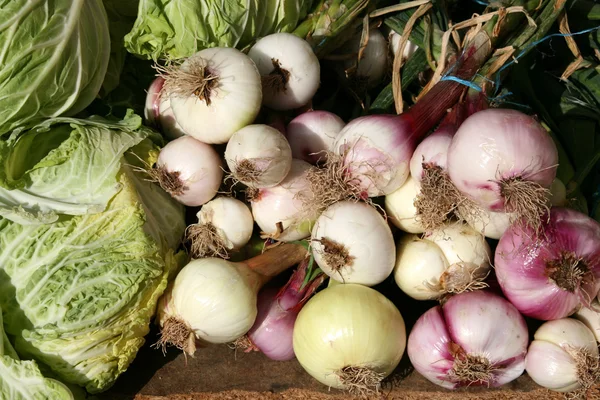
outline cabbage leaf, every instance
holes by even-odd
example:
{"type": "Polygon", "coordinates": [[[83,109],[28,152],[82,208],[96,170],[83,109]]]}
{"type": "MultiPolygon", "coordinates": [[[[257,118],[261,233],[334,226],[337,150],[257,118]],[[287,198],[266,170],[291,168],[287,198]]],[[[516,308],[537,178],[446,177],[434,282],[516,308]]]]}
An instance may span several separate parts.
{"type": "Polygon", "coordinates": [[[291,32],[306,15],[313,1],[291,0],[235,0],[218,2],[207,0],[140,0],[138,15],[133,28],[125,38],[125,47],[131,53],[147,59],[176,59],[190,56],[200,50],[210,47],[231,47],[242,48],[250,44],[257,38],[276,32],[291,32]]]}
{"type": "Polygon", "coordinates": [[[40,371],[35,361],[20,361],[16,353],[10,344],[3,328],[2,313],[0,308],[0,398],[4,399],[17,400],[48,399],[46,400],[72,400],[74,396],[67,387],[58,381],[44,377],[40,371]]]}
{"type": "Polygon", "coordinates": [[[12,0],[0,2],[0,98],[0,136],[6,135],[18,127],[33,124],[48,118],[74,115],[89,105],[98,94],[105,77],[110,54],[110,41],[107,16],[101,0],[12,0]]]}

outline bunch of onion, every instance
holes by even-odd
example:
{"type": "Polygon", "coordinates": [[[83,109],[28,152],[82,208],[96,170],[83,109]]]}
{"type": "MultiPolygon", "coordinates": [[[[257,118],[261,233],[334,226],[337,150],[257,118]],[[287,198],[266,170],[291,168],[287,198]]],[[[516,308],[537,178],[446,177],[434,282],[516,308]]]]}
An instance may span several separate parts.
{"type": "Polygon", "coordinates": [[[533,342],[529,346],[526,362],[526,370],[529,376],[538,384],[546,388],[560,392],[574,392],[583,398],[589,388],[597,382],[600,377],[600,362],[597,342],[593,333],[580,321],[569,318],[564,318],[544,323],[535,333],[533,342]]]}
{"type": "Polygon", "coordinates": [[[260,351],[271,359],[280,361],[289,360],[295,357],[293,347],[293,331],[295,322],[301,309],[323,282],[326,277],[318,269],[312,271],[310,258],[306,258],[301,262],[288,281],[281,289],[273,288],[265,288],[260,291],[258,297],[258,313],[254,325],[247,334],[236,341],[233,345],[238,349],[242,349],[246,351],[260,351]]]}
{"type": "Polygon", "coordinates": [[[311,298],[298,314],[293,333],[293,347],[296,357],[301,365],[309,374],[320,382],[330,387],[348,390],[353,393],[367,394],[378,390],[383,379],[393,372],[399,363],[406,347],[406,334],[404,321],[400,313],[391,301],[375,290],[365,286],[356,284],[336,284],[321,291],[311,298]]]}
{"type": "Polygon", "coordinates": [[[589,307],[592,300],[597,296],[600,286],[600,223],[581,213],[567,208],[553,207],[540,232],[536,232],[533,228],[514,224],[504,233],[497,247],[494,261],[496,274],[499,283],[505,295],[522,314],[541,320],[554,320],[569,316],[582,307],[589,307]]]}
{"type": "Polygon", "coordinates": [[[190,253],[192,258],[215,257],[228,258],[230,252],[239,250],[249,242],[253,232],[254,221],[249,207],[241,201],[230,197],[220,196],[203,205],[201,209],[196,215],[198,219],[198,223],[187,226],[186,237],[190,244],[190,253]]]}
{"type": "Polygon", "coordinates": [[[398,243],[394,277],[397,284],[403,292],[418,300],[428,300],[439,299],[448,294],[456,294],[488,287],[484,281],[490,272],[491,250],[483,236],[464,223],[455,222],[424,234],[422,238],[415,235],[407,235],[401,238],[398,243]]]}
{"type": "MultiPolygon", "coordinates": [[[[466,88],[460,80],[470,80],[491,54],[494,44],[503,37],[505,32],[501,29],[492,36],[491,32],[498,20],[492,19],[468,41],[461,56],[452,67],[453,76],[459,80],[442,80],[431,87],[410,109],[399,115],[372,115],[358,118],[348,123],[337,137],[333,152],[333,156],[329,155],[323,172],[315,171],[318,176],[311,179],[310,191],[313,195],[305,205],[307,209],[322,211],[335,202],[349,198],[362,199],[390,194],[402,186],[409,176],[410,160],[417,145],[431,129],[435,127],[446,114],[448,109],[455,105],[466,88]]],[[[510,29],[516,26],[512,23],[505,26],[510,29]]]]}
{"type": "Polygon", "coordinates": [[[458,294],[453,296],[446,302],[429,310],[418,319],[409,336],[407,350],[411,363],[419,373],[432,382],[448,389],[470,386],[498,387],[519,377],[524,372],[528,341],[528,332],[524,319],[514,306],[501,297],[483,290],[458,294]]]}
{"type": "Polygon", "coordinates": [[[187,206],[200,206],[212,199],[217,193],[221,184],[223,176],[222,162],[220,157],[212,146],[199,141],[190,136],[185,135],[170,142],[160,150],[157,162],[154,166],[146,165],[146,169],[140,169],[145,173],[164,190],[181,203],[187,206]]]}
{"type": "Polygon", "coordinates": [[[214,47],[202,50],[187,58],[179,65],[172,64],[157,68],[164,82],[159,92],[159,115],[162,108],[160,101],[167,102],[176,124],[187,134],[205,143],[214,144],[225,144],[235,132],[254,121],[260,110],[262,99],[261,77],[256,66],[249,56],[233,48],[214,47]]]}
{"type": "Polygon", "coordinates": [[[191,355],[195,353],[197,341],[201,344],[233,342],[248,332],[254,324],[257,314],[257,296],[261,287],[273,277],[304,259],[308,255],[305,247],[299,244],[282,244],[246,261],[236,263],[217,258],[204,258],[191,261],[180,271],[159,302],[157,320],[161,328],[161,337],[157,345],[164,348],[168,345],[172,345],[191,355]]]}

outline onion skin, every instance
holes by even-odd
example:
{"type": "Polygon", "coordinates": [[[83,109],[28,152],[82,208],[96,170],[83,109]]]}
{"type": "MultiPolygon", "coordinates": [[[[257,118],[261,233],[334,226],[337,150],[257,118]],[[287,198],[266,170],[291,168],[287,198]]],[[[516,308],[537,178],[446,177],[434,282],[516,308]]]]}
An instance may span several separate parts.
{"type": "Polygon", "coordinates": [[[600,289],[600,224],[584,214],[566,208],[552,207],[549,222],[545,225],[543,235],[536,239],[533,231],[529,228],[518,226],[509,228],[501,238],[497,247],[495,257],[495,268],[499,283],[506,297],[525,315],[542,320],[553,320],[563,318],[572,314],[581,306],[587,306],[600,289]],[[588,281],[576,286],[573,292],[562,289],[548,274],[547,268],[548,263],[559,258],[563,253],[571,253],[585,264],[590,273],[588,281]]]}
{"type": "Polygon", "coordinates": [[[558,164],[558,154],[556,146],[548,133],[540,124],[531,117],[518,111],[505,109],[488,109],[475,113],[464,121],[453,138],[448,154],[448,172],[452,181],[458,189],[483,208],[492,211],[513,211],[505,209],[505,198],[501,192],[499,181],[516,177],[521,177],[525,180],[537,183],[545,188],[549,188],[555,178],[558,164]]]}
{"type": "Polygon", "coordinates": [[[525,359],[528,341],[527,327],[524,320],[515,307],[501,297],[485,291],[475,291],[452,296],[443,306],[436,306],[421,316],[414,326],[409,336],[407,349],[410,360],[417,371],[432,382],[448,389],[455,389],[465,385],[498,387],[520,377],[525,367],[525,359]],[[476,381],[468,383],[453,380],[450,374],[454,365],[456,354],[461,354],[461,350],[468,355],[482,355],[494,366],[489,382],[476,381]]]}

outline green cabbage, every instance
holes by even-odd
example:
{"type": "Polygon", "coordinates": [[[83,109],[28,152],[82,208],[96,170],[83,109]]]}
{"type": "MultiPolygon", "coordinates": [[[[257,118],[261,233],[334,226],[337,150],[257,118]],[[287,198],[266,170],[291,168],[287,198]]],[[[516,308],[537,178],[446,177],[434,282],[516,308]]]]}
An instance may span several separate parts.
{"type": "Polygon", "coordinates": [[[12,167],[3,178],[3,184],[10,183],[35,199],[28,205],[31,216],[52,215],[51,222],[30,219],[26,225],[0,216],[0,305],[4,313],[6,331],[14,340],[16,352],[21,356],[34,359],[63,381],[79,385],[94,393],[108,389],[131,362],[144,342],[159,297],[166,287],[168,278],[183,262],[184,254],[175,252],[185,228],[184,209],[159,187],[148,181],[135,169],[156,160],[158,152],[153,131],[142,127],[140,117],[130,114],[123,121],[113,122],[97,118],[82,120],[63,118],[48,122],[5,143],[3,163],[12,167]]]}
{"type": "Polygon", "coordinates": [[[89,105],[98,94],[105,76],[110,53],[110,41],[107,17],[101,0],[13,0],[0,2],[0,46],[2,50],[0,60],[0,137],[18,127],[58,116],[74,115],[89,105]]]}
{"type": "Polygon", "coordinates": [[[0,398],[14,400],[31,400],[36,399],[59,400],[71,400],[75,397],[66,386],[59,382],[53,379],[45,378],[40,371],[35,361],[20,361],[18,356],[12,347],[3,329],[2,313],[0,308],[0,398]]]}
{"type": "Polygon", "coordinates": [[[243,48],[257,38],[276,32],[291,32],[306,15],[313,1],[291,0],[240,0],[216,2],[208,0],[140,0],[137,19],[131,32],[125,37],[125,47],[131,53],[149,59],[175,59],[189,56],[204,48],[220,46],[243,48]]]}

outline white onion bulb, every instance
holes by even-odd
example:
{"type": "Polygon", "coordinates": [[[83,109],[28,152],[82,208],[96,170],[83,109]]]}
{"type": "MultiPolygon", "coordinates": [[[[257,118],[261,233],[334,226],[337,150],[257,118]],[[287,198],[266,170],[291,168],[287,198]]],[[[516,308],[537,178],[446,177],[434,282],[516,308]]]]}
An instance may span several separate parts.
{"type": "Polygon", "coordinates": [[[352,391],[375,391],[380,388],[381,381],[393,372],[399,363],[406,346],[406,333],[404,321],[400,313],[393,303],[375,290],[361,285],[353,284],[337,284],[324,289],[309,300],[299,313],[293,331],[293,348],[299,363],[315,379],[327,386],[352,391]]]}
{"type": "Polygon", "coordinates": [[[600,342],[600,303],[597,298],[591,302],[590,307],[581,307],[573,316],[577,319],[582,322],[591,330],[595,337],[596,341],[600,342]]]}
{"type": "Polygon", "coordinates": [[[183,136],[168,143],[160,152],[155,168],[149,172],[153,179],[159,183],[162,188],[178,201],[187,206],[199,206],[209,201],[216,195],[221,183],[223,175],[222,162],[216,151],[209,145],[199,141],[190,136],[183,136]]]}
{"type": "MultiPolygon", "coordinates": [[[[369,31],[369,36],[367,44],[363,50],[362,57],[357,65],[357,57],[353,57],[345,63],[346,69],[356,66],[356,70],[351,74],[360,79],[365,79],[369,89],[379,84],[384,77],[388,66],[388,44],[384,36],[378,29],[374,28],[369,31]]],[[[361,33],[354,36],[342,50],[346,52],[358,53],[360,47],[361,33]]]]}
{"type": "Polygon", "coordinates": [[[260,109],[262,98],[261,80],[257,68],[247,55],[233,48],[214,47],[202,50],[188,58],[179,68],[170,72],[165,81],[165,89],[169,96],[171,107],[177,121],[186,133],[203,142],[213,144],[225,144],[235,132],[254,121],[260,109]]]}
{"type": "MultiPolygon", "coordinates": [[[[400,41],[402,40],[402,36],[393,30],[391,30],[388,38],[390,47],[393,55],[395,55],[399,49],[400,45],[400,41]]],[[[405,60],[409,58],[418,50],[418,46],[409,40],[407,40],[404,49],[402,56],[405,60]]]]}
{"type": "Polygon", "coordinates": [[[394,267],[395,255],[395,246],[391,230],[385,220],[372,206],[361,202],[341,201],[329,207],[317,220],[313,229],[311,239],[314,258],[318,265],[330,278],[346,283],[355,283],[372,286],[380,283],[390,275],[394,267]]]}
{"type": "Polygon", "coordinates": [[[290,146],[284,135],[276,129],[267,125],[257,124],[247,126],[238,131],[230,138],[225,151],[225,159],[230,170],[235,178],[249,187],[260,188],[273,187],[282,181],[290,171],[292,160],[292,154],[290,146]]]}
{"type": "Polygon", "coordinates": [[[229,252],[238,250],[247,244],[251,237],[253,232],[254,221],[249,207],[241,201],[230,197],[221,196],[205,203],[197,214],[199,224],[189,225],[187,232],[187,236],[191,243],[192,258],[199,258],[217,256],[227,258],[229,252]]]}
{"type": "Polygon", "coordinates": [[[564,318],[544,323],[536,332],[533,341],[529,347],[526,359],[526,372],[536,383],[546,388],[560,392],[568,392],[582,388],[587,389],[595,382],[598,372],[598,347],[593,333],[580,321],[568,318],[564,318]]]}
{"type": "Polygon", "coordinates": [[[295,35],[288,33],[276,33],[264,37],[258,40],[248,53],[249,57],[254,61],[263,79],[263,104],[270,108],[277,110],[288,110],[298,108],[308,103],[316,93],[320,83],[320,64],[310,45],[304,40],[295,35]]]}
{"type": "Polygon", "coordinates": [[[422,239],[415,235],[408,235],[398,241],[394,278],[397,284],[404,293],[418,300],[428,300],[437,299],[447,293],[457,293],[482,288],[486,286],[482,281],[490,271],[491,250],[484,237],[465,224],[459,223],[453,223],[442,228],[425,234],[422,239]]]}

